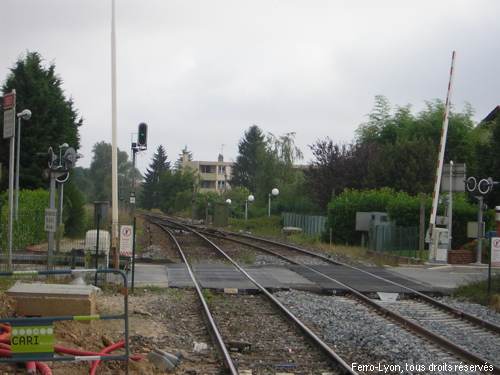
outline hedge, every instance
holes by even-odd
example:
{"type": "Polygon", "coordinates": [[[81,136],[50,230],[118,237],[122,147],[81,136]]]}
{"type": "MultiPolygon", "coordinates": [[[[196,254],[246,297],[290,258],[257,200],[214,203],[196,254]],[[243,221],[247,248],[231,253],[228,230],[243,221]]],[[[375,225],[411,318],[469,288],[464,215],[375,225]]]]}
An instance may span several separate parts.
{"type": "MultiPolygon", "coordinates": [[[[24,249],[28,245],[37,244],[46,240],[46,233],[44,229],[44,215],[49,199],[49,192],[38,188],[38,190],[21,190],[19,197],[19,215],[18,220],[14,222],[13,228],[14,250],[24,249]]],[[[8,215],[7,193],[5,192],[1,195],[0,202],[1,209],[0,220],[0,245],[3,250],[7,249],[8,215]]]]}
{"type": "MultiPolygon", "coordinates": [[[[426,225],[427,230],[432,202],[430,196],[412,196],[404,192],[397,192],[388,188],[376,190],[347,190],[332,199],[328,206],[328,228],[332,228],[333,235],[336,242],[352,244],[360,244],[361,232],[355,232],[355,224],[356,212],[370,212],[374,211],[387,212],[391,220],[397,225],[406,227],[419,225],[420,215],[420,201],[424,198],[426,225]]],[[[476,221],[477,213],[477,206],[469,202],[465,194],[456,192],[453,196],[453,247],[458,248],[467,242],[466,233],[467,221],[476,221]]],[[[486,212],[485,217],[488,227],[492,220],[492,212],[486,212]]],[[[444,214],[444,205],[439,205],[438,214],[444,214]]]]}

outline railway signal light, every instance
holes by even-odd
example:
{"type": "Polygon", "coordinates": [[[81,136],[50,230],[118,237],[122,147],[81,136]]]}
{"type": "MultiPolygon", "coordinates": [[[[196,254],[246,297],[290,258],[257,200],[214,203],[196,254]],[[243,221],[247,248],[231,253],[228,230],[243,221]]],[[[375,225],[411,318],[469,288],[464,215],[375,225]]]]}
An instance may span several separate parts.
{"type": "Polygon", "coordinates": [[[147,124],[145,123],[140,123],[138,129],[138,139],[137,143],[140,148],[145,149],[147,148],[147,124]]]}

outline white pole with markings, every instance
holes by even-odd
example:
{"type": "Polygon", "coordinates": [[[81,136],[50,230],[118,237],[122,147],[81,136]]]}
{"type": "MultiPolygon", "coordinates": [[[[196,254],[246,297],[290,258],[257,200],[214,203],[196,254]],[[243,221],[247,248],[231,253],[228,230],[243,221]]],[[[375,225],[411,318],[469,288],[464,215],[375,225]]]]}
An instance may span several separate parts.
{"type": "MultiPolygon", "coordinates": [[[[454,71],[455,55],[455,51],[453,50],[447,94],[444,111],[443,121],[437,165],[433,195],[432,207],[429,225],[430,234],[432,239],[436,235],[434,230],[436,221],[437,209],[439,198],[440,187],[442,175],[444,157],[446,145],[447,134],[448,130],[449,112],[454,71]]],[[[432,247],[429,255],[431,260],[436,258],[436,249],[432,247]]],[[[431,240],[431,247],[435,242],[431,240]]]]}

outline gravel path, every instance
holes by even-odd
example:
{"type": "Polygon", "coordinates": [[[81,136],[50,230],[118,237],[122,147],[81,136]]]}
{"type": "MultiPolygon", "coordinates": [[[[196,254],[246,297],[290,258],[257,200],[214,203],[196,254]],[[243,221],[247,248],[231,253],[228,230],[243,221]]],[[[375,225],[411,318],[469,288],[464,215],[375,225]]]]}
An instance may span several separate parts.
{"type": "MultiPolygon", "coordinates": [[[[414,335],[376,314],[370,309],[350,298],[334,296],[321,296],[306,292],[292,291],[278,292],[276,296],[300,318],[307,322],[319,332],[349,363],[354,362],[365,365],[384,366],[398,366],[385,373],[414,374],[473,374],[477,372],[446,371],[432,370],[430,366],[446,363],[452,366],[460,362],[428,342],[414,335]],[[416,366],[420,366],[417,371],[416,366]]],[[[367,371],[362,371],[358,368],[359,373],[374,373],[381,372],[374,369],[367,371]]]]}

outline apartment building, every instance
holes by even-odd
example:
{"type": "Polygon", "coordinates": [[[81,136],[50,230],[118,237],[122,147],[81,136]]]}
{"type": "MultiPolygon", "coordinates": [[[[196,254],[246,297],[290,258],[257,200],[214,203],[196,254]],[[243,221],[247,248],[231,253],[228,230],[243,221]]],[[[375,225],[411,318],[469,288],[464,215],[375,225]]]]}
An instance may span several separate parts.
{"type": "Polygon", "coordinates": [[[190,169],[194,171],[198,178],[198,186],[200,192],[207,192],[209,191],[222,193],[230,188],[230,184],[232,167],[234,163],[230,162],[224,162],[223,155],[219,154],[217,161],[199,161],[189,160],[189,154],[184,152],[182,153],[182,168],[190,169]]]}

